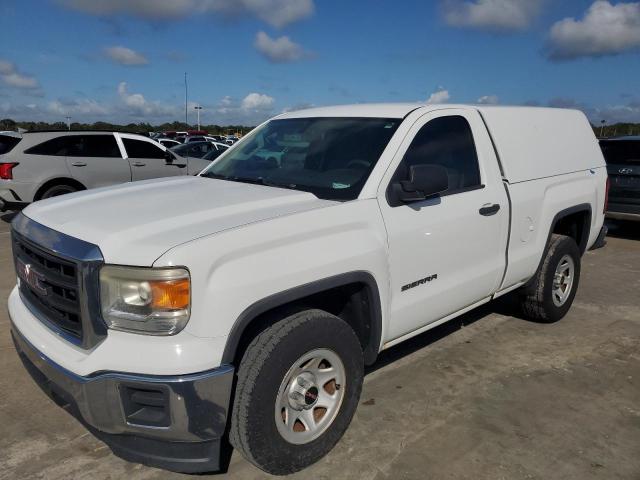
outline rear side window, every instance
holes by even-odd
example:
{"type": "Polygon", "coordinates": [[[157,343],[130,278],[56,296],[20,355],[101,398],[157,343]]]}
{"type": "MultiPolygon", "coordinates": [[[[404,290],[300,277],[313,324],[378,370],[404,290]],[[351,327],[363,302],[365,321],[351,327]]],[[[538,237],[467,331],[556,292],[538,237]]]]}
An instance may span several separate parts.
{"type": "Polygon", "coordinates": [[[74,138],[70,136],[64,136],[60,137],[54,138],[39,144],[26,150],[25,153],[30,154],[57,156],[66,156],[70,145],[74,142],[74,138]]]}
{"type": "Polygon", "coordinates": [[[417,133],[393,177],[392,183],[407,179],[410,166],[416,165],[437,165],[442,167],[447,171],[449,180],[449,188],[444,194],[454,193],[481,186],[478,158],[472,133],[469,123],[463,116],[449,116],[437,118],[429,122],[417,133]]]}
{"type": "Polygon", "coordinates": [[[8,135],[0,135],[0,155],[5,154],[11,151],[21,140],[21,138],[8,135]]]}
{"type": "Polygon", "coordinates": [[[165,159],[165,154],[163,150],[155,145],[149,142],[138,140],[123,138],[123,142],[129,158],[165,159]]]}
{"type": "Polygon", "coordinates": [[[24,152],[30,154],[58,156],[81,157],[121,158],[121,154],[116,141],[113,135],[67,135],[52,139],[30,148],[24,152]]]}
{"type": "Polygon", "coordinates": [[[627,164],[640,165],[640,140],[617,140],[613,141],[601,141],[601,147],[607,164],[623,165],[627,164]]]}
{"type": "Polygon", "coordinates": [[[74,157],[98,157],[121,158],[121,153],[113,135],[80,135],[73,137],[74,141],[69,146],[67,156],[74,157]]]}

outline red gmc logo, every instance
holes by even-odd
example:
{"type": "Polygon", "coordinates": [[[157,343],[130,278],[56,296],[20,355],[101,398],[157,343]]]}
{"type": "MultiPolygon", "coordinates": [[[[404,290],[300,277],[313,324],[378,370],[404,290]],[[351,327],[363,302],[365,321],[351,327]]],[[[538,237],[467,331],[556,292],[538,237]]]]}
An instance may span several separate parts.
{"type": "Polygon", "coordinates": [[[47,296],[47,289],[40,283],[44,280],[44,276],[38,272],[29,264],[24,263],[23,261],[18,258],[16,262],[16,268],[18,277],[28,285],[32,289],[39,294],[43,296],[47,296]]]}

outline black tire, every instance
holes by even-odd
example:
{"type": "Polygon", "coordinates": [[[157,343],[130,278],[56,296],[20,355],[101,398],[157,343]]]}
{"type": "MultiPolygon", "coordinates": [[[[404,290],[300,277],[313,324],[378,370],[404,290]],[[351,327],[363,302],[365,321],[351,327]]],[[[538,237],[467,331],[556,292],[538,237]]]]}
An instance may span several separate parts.
{"type": "Polygon", "coordinates": [[[59,185],[54,185],[50,187],[43,191],[39,198],[41,200],[42,200],[70,193],[73,193],[79,190],[77,187],[67,184],[57,184],[59,185]]]}
{"type": "Polygon", "coordinates": [[[264,331],[251,342],[240,364],[230,429],[230,442],[248,461],[268,473],[278,475],[290,474],[305,468],[319,460],[331,450],[343,435],[350,423],[357,407],[362,387],[364,367],[362,347],[353,329],[342,320],[321,310],[307,310],[290,316],[276,323],[264,331]],[[305,444],[295,444],[285,440],[278,430],[274,413],[279,390],[283,380],[298,359],[307,353],[320,348],[328,349],[337,354],[344,366],[346,382],[341,404],[333,421],[319,437],[305,444]]]}
{"type": "Polygon", "coordinates": [[[580,275],[580,260],[581,256],[579,248],[573,238],[561,235],[553,234],[548,245],[543,262],[535,276],[524,289],[522,293],[521,304],[524,316],[529,319],[540,322],[549,323],[555,322],[563,318],[571,307],[578,287],[580,275]],[[557,267],[566,254],[573,260],[574,272],[571,290],[563,304],[559,306],[553,301],[554,277],[557,267]]]}

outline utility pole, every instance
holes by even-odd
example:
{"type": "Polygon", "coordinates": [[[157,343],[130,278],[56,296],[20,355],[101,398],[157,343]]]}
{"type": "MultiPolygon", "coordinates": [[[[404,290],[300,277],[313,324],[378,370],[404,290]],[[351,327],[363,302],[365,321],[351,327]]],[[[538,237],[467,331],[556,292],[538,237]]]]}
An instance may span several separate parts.
{"type": "Polygon", "coordinates": [[[187,108],[188,102],[188,90],[187,77],[187,73],[186,71],[184,75],[185,93],[185,123],[188,127],[188,106],[187,108]]]}
{"type": "Polygon", "coordinates": [[[193,108],[197,111],[197,129],[199,132],[200,128],[200,112],[203,108],[202,106],[198,105],[193,108]]]}
{"type": "Polygon", "coordinates": [[[66,118],[67,122],[68,129],[69,131],[71,130],[70,125],[71,127],[71,121],[70,123],[71,117],[69,116],[64,117],[66,118]]]}

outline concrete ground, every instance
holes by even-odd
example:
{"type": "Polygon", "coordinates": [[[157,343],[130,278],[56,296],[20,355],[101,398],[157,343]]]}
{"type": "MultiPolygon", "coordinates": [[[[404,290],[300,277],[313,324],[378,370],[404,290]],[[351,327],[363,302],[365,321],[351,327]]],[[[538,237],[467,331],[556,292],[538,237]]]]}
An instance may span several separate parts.
{"type": "MultiPolygon", "coordinates": [[[[640,479],[640,226],[631,224],[613,231],[606,247],[583,257],[583,273],[577,298],[568,316],[556,325],[542,325],[515,318],[506,304],[489,305],[384,353],[375,368],[368,372],[359,409],[347,434],[327,458],[292,478],[347,479],[640,479]]],[[[10,340],[6,298],[14,283],[7,223],[0,222],[0,467],[0,478],[92,479],[164,479],[189,477],[125,462],[114,456],[105,445],[87,433],[80,424],[46,397],[23,370],[10,340]]],[[[216,476],[223,479],[260,479],[269,477],[235,454],[228,473],[216,476]]]]}

